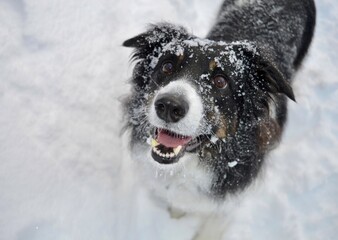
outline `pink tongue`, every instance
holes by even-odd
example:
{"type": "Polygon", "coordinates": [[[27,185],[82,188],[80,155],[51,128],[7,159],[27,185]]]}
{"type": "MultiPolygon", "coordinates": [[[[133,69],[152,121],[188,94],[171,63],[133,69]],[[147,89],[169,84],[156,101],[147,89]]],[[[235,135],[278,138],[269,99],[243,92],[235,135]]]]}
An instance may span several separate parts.
{"type": "Polygon", "coordinates": [[[158,130],[158,132],[157,141],[161,144],[167,147],[173,148],[177,147],[181,145],[185,145],[193,138],[189,137],[183,137],[185,138],[176,137],[169,135],[168,132],[162,130],[158,130]]]}

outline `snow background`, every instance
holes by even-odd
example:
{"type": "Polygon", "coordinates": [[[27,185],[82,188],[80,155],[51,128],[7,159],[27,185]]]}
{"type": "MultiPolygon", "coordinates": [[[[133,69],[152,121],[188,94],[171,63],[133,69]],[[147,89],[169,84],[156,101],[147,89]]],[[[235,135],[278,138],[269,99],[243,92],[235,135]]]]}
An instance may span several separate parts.
{"type": "MultiPolygon", "coordinates": [[[[170,219],[167,212],[152,203],[130,170],[126,138],[119,135],[121,127],[121,111],[118,98],[128,92],[129,87],[126,83],[131,74],[132,66],[129,62],[131,50],[121,47],[122,41],[143,31],[147,24],[164,20],[184,25],[198,36],[205,36],[214,19],[221,0],[210,1],[196,0],[179,1],[175,0],[160,1],[142,0],[0,0],[0,216],[0,239],[9,240],[51,240],[130,239],[189,240],[198,224],[194,219],[170,219]]],[[[264,174],[256,185],[246,195],[242,204],[231,218],[224,239],[312,239],[329,240],[337,239],[338,231],[338,115],[338,71],[336,66],[338,45],[338,2],[334,0],[317,0],[317,29],[310,53],[294,82],[297,103],[289,103],[290,112],[288,126],[280,147],[270,155],[264,174]]]]}

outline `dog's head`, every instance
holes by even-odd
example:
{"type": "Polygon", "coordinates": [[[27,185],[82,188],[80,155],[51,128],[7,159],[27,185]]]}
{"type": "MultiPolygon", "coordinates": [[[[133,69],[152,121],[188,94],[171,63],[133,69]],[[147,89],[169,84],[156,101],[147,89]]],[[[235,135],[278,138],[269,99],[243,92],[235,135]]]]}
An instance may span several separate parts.
{"type": "Polygon", "coordinates": [[[227,185],[227,189],[245,185],[257,172],[265,153],[279,138],[286,114],[285,95],[294,100],[294,96],[291,88],[278,69],[261,50],[251,42],[245,41],[227,43],[201,39],[187,33],[184,28],[166,24],[161,24],[153,26],[146,32],[124,42],[123,46],[136,48],[133,57],[136,62],[132,80],[132,93],[126,104],[129,125],[132,129],[132,143],[142,145],[149,157],[149,161],[159,164],[163,167],[184,161],[184,156],[193,154],[199,162],[211,168],[219,175],[214,178],[222,178],[218,184],[223,188],[227,185]]]}

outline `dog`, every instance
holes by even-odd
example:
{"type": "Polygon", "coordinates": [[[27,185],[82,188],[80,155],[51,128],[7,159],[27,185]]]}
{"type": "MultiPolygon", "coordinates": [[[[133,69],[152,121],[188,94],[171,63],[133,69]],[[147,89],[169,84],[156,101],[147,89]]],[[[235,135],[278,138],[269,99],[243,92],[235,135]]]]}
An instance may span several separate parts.
{"type": "Polygon", "coordinates": [[[126,129],[130,130],[131,153],[143,178],[156,197],[167,204],[169,208],[185,212],[209,212],[216,211],[232,196],[236,196],[250,185],[263,169],[265,156],[277,146],[281,138],[287,118],[287,99],[296,100],[291,86],[292,80],[307,53],[314,32],[316,15],[314,0],[225,0],[220,9],[216,22],[205,39],[192,35],[183,27],[164,22],[150,26],[147,31],[125,41],[122,46],[134,48],[135,52],[132,56],[135,63],[131,84],[131,92],[124,102],[126,121],[126,129]]]}

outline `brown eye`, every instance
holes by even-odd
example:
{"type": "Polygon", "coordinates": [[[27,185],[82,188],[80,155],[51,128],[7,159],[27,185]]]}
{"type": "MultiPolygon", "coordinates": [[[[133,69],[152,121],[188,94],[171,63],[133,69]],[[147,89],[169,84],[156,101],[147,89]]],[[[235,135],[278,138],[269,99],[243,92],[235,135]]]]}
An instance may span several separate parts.
{"type": "Polygon", "coordinates": [[[162,72],[167,75],[169,75],[173,73],[174,67],[172,63],[171,62],[167,62],[163,64],[162,67],[162,72]]]}
{"type": "Polygon", "coordinates": [[[223,89],[227,87],[228,83],[228,82],[223,76],[219,75],[219,76],[214,77],[213,81],[216,87],[220,89],[223,89]]]}

